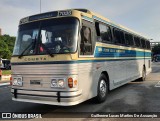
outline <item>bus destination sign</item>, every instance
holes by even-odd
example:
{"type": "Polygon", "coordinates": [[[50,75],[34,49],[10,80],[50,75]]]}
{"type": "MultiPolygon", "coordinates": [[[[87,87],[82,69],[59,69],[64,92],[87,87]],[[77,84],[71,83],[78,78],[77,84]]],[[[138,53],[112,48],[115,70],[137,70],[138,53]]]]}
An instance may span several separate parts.
{"type": "Polygon", "coordinates": [[[32,21],[41,19],[53,17],[57,17],[58,13],[57,11],[53,12],[45,13],[37,15],[36,15],[29,17],[29,21],[32,21]]]}
{"type": "Polygon", "coordinates": [[[20,24],[28,23],[29,21],[33,21],[42,19],[54,17],[61,16],[68,16],[72,15],[72,11],[70,10],[66,11],[58,11],[60,12],[57,11],[45,13],[40,14],[36,15],[35,15],[21,19],[20,24]]]}

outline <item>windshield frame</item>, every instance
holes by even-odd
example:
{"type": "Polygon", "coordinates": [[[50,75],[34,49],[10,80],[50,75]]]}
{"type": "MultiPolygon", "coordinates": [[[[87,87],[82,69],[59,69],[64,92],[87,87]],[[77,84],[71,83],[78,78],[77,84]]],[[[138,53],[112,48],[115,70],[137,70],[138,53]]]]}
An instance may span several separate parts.
{"type": "MultiPolygon", "coordinates": [[[[72,16],[74,17],[60,17],[63,18],[75,18],[73,19],[77,20],[77,25],[75,26],[77,26],[75,30],[77,32],[75,33],[76,39],[74,40],[76,44],[75,45],[75,50],[72,52],[66,52],[52,53],[53,55],[64,54],[73,54],[77,53],[78,49],[79,34],[80,28],[80,21],[78,17],[72,16]]],[[[50,55],[48,52],[44,53],[44,54],[37,51],[38,47],[37,45],[41,43],[41,44],[43,44],[40,39],[40,35],[42,30],[41,29],[43,28],[40,27],[38,28],[40,32],[38,34],[39,37],[37,38],[36,47],[35,46],[36,52],[33,54],[25,54],[21,56],[29,56],[44,55],[50,55]]],[[[40,23],[45,20],[52,20],[61,19],[59,18],[47,18],[49,19],[40,20],[37,22],[40,22],[40,23]]],[[[20,53],[16,55],[14,55],[14,51],[13,49],[12,57],[16,57],[21,55],[21,53],[20,53]]],[[[20,26],[22,25],[19,25],[18,34],[17,33],[17,38],[15,39],[18,39],[18,35],[20,31],[20,26]]],[[[30,22],[26,24],[32,23],[38,21],[30,21],[32,22],[30,22]]],[[[16,43],[18,40],[16,40],[15,44],[14,47],[15,50],[16,43]]]]}

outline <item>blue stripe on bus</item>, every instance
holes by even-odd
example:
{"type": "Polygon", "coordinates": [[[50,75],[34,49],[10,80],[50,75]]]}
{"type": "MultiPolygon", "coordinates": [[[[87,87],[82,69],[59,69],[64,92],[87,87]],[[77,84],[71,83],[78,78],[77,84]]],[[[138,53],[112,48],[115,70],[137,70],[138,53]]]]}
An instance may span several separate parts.
{"type": "MultiPolygon", "coordinates": [[[[108,59],[94,60],[84,60],[70,61],[55,61],[41,62],[18,62],[14,63],[14,62],[10,64],[13,65],[34,65],[49,64],[68,64],[83,63],[98,62],[104,62],[108,61],[106,62],[110,61],[108,62],[115,61],[120,61],[135,60],[142,60],[145,58],[131,58],[125,59],[121,58],[123,59],[108,59]]],[[[149,59],[149,60],[152,58],[146,58],[144,59],[149,59]]]]}
{"type": "Polygon", "coordinates": [[[108,58],[113,57],[144,57],[145,54],[145,57],[151,57],[151,52],[147,52],[132,50],[128,50],[113,48],[99,47],[98,48],[98,45],[95,50],[95,54],[94,57],[104,57],[108,58]]]}

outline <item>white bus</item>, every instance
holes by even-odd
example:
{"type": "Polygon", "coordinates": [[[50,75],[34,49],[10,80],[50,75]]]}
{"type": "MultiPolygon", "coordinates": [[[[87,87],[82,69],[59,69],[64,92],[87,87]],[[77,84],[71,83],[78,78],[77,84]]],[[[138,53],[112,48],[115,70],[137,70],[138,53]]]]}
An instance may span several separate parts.
{"type": "Polygon", "coordinates": [[[68,10],[63,10],[34,15],[21,19],[20,21],[17,39],[15,43],[13,55],[11,60],[12,66],[12,99],[16,101],[39,103],[45,104],[69,106],[78,104],[94,97],[96,98],[98,103],[105,101],[106,98],[109,91],[136,79],[141,78],[145,80],[146,75],[151,72],[151,52],[149,40],[141,35],[113,22],[95,13],[85,9],[70,9],[68,10]]]}

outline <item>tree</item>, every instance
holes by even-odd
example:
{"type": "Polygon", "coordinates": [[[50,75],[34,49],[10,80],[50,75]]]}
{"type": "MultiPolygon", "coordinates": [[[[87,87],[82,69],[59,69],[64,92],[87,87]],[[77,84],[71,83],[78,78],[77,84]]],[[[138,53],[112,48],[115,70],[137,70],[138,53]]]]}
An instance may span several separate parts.
{"type": "Polygon", "coordinates": [[[160,44],[156,45],[152,48],[152,51],[153,55],[160,54],[160,44]]]}
{"type": "Polygon", "coordinates": [[[15,37],[12,37],[8,35],[2,35],[4,36],[0,36],[0,56],[1,58],[10,59],[12,54],[15,41],[15,37]]]}

